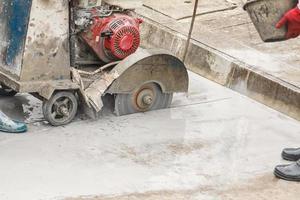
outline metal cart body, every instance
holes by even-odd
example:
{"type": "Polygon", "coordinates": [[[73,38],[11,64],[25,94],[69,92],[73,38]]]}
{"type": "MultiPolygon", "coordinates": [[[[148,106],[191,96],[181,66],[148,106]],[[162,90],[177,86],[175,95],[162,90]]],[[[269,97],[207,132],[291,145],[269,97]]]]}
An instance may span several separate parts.
{"type": "MultiPolygon", "coordinates": [[[[52,98],[56,91],[73,91],[82,95],[77,96],[85,96],[84,93],[89,86],[99,84],[99,99],[106,94],[127,94],[134,93],[135,89],[146,84],[154,83],[161,92],[163,104],[155,107],[162,108],[169,105],[173,92],[186,92],[188,89],[188,78],[187,71],[183,63],[177,58],[171,54],[163,50],[145,50],[141,49],[136,52],[115,65],[106,70],[96,74],[87,71],[93,75],[82,83],[74,80],[72,73],[75,69],[71,61],[74,56],[72,50],[77,47],[72,42],[70,34],[72,29],[70,3],[68,0],[55,1],[41,0],[3,0],[0,4],[0,38],[2,38],[0,45],[0,85],[21,93],[30,93],[44,101],[45,108],[43,113],[52,112],[47,107],[51,107],[50,102],[54,103],[52,98]],[[101,80],[108,76],[114,77],[108,85],[101,85],[101,80]]],[[[58,112],[68,114],[62,105],[58,112]]],[[[71,120],[51,124],[58,125],[65,124],[71,120]]],[[[70,99],[75,101],[74,96],[70,99]]],[[[85,71],[84,67],[79,69],[85,71]]]]}
{"type": "Polygon", "coordinates": [[[43,97],[47,98],[53,92],[51,88],[60,89],[77,89],[78,85],[74,84],[70,78],[70,56],[68,43],[69,37],[69,16],[68,1],[54,1],[26,0],[22,1],[10,0],[5,0],[1,6],[0,20],[1,24],[0,38],[4,39],[0,48],[1,53],[0,66],[0,78],[2,83],[18,92],[37,93],[43,97]]]}

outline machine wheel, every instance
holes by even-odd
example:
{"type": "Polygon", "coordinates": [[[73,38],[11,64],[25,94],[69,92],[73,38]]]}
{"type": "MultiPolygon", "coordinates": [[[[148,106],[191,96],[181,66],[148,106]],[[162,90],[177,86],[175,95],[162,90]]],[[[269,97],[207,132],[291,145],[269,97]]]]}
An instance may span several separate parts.
{"type": "Polygon", "coordinates": [[[17,93],[17,92],[12,89],[11,89],[8,87],[2,84],[0,86],[0,96],[11,97],[15,96],[17,93]]]}
{"type": "Polygon", "coordinates": [[[50,99],[43,102],[43,113],[45,118],[50,124],[54,126],[58,126],[65,125],[69,123],[75,118],[77,111],[78,107],[78,103],[77,99],[74,94],[74,93],[70,92],[66,92],[65,91],[61,92],[56,92],[50,99]]]}
{"type": "Polygon", "coordinates": [[[144,85],[137,89],[133,93],[129,94],[117,94],[115,98],[115,113],[119,116],[136,113],[141,112],[146,112],[148,111],[161,109],[168,108],[171,104],[173,96],[173,94],[172,93],[168,94],[167,93],[163,93],[160,87],[160,86],[155,83],[148,83],[144,85]]]}

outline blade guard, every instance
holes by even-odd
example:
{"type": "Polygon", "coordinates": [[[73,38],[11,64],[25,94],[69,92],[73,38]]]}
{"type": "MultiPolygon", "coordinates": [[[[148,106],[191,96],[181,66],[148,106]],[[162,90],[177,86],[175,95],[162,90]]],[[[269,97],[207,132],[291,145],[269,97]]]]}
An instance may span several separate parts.
{"type": "Polygon", "coordinates": [[[133,92],[137,88],[145,84],[145,83],[154,82],[158,84],[161,88],[164,93],[183,93],[188,91],[189,81],[187,70],[183,62],[169,52],[165,50],[159,50],[155,49],[149,50],[139,49],[138,51],[125,59],[116,66],[110,73],[113,74],[118,74],[119,76],[110,86],[105,93],[108,94],[128,94],[133,92]]]}

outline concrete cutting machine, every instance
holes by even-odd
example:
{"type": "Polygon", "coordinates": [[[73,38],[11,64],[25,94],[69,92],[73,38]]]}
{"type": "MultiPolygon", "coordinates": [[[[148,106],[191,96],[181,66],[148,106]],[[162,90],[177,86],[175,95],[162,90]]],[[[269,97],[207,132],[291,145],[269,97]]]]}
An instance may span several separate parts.
{"type": "Polygon", "coordinates": [[[96,0],[2,0],[0,4],[0,96],[13,96],[18,93],[29,93],[43,101],[43,113],[46,120],[52,125],[57,126],[67,124],[73,120],[78,110],[78,105],[82,105],[87,110],[93,110],[95,114],[100,111],[103,106],[103,97],[110,96],[113,101],[116,115],[123,115],[166,108],[171,104],[173,93],[178,92],[188,92],[188,74],[185,66],[178,58],[163,50],[153,49],[147,50],[140,47],[141,40],[140,27],[143,20],[136,16],[133,9],[108,4],[107,2],[96,0]]]}

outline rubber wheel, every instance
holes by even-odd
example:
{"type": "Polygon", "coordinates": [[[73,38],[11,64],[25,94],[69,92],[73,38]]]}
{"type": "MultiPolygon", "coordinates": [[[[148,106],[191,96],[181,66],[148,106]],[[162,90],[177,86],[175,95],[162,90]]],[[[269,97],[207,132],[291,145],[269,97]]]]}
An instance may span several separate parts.
{"type": "Polygon", "coordinates": [[[75,117],[77,113],[78,106],[78,102],[76,98],[74,94],[75,93],[62,91],[63,92],[58,92],[54,93],[52,97],[50,99],[43,102],[43,106],[42,108],[45,119],[53,126],[60,126],[65,125],[71,122],[75,117]]]}
{"type": "Polygon", "coordinates": [[[11,89],[8,87],[2,84],[0,86],[0,96],[11,97],[15,96],[17,93],[17,92],[12,89],[11,89]]]}
{"type": "Polygon", "coordinates": [[[133,93],[129,94],[116,94],[115,97],[115,111],[116,115],[120,116],[125,115],[142,112],[145,112],[155,110],[164,109],[170,107],[173,97],[173,93],[163,93],[160,87],[160,86],[155,83],[148,83],[144,85],[137,89],[133,93]]]}

